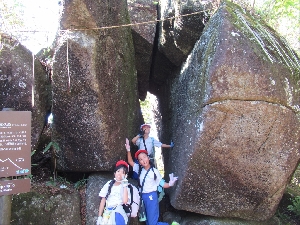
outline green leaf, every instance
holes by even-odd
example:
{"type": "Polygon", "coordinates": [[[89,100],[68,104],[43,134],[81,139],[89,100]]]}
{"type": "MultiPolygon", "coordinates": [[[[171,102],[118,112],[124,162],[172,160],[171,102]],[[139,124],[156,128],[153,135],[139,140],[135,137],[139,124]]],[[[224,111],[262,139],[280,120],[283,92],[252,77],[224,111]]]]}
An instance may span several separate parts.
{"type": "Polygon", "coordinates": [[[50,142],[43,151],[43,153],[47,152],[50,148],[53,143],[51,142],[50,142]]]}

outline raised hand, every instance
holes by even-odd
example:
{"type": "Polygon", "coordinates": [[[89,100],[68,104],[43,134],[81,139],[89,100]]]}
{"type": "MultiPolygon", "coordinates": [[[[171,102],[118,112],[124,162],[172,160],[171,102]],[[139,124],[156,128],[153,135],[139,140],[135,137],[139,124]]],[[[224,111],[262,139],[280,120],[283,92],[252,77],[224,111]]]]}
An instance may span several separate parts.
{"type": "Polygon", "coordinates": [[[174,177],[173,173],[172,173],[170,174],[169,175],[170,181],[169,182],[169,186],[174,186],[175,183],[178,179],[178,177],[174,177]]]}
{"type": "Polygon", "coordinates": [[[130,151],[130,147],[128,138],[126,138],[126,142],[125,146],[127,151],[129,152],[130,151]]]}
{"type": "Polygon", "coordinates": [[[127,176],[128,175],[124,176],[121,182],[121,183],[123,187],[127,187],[128,186],[128,182],[127,178],[126,180],[127,176]]]}

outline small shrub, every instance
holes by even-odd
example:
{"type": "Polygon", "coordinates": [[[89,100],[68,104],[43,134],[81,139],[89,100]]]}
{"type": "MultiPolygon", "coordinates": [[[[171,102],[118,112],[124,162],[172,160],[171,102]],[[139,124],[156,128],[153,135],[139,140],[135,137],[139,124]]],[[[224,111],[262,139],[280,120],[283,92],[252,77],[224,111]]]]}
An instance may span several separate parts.
{"type": "Polygon", "coordinates": [[[83,179],[78,181],[74,184],[74,188],[77,190],[78,190],[85,185],[88,179],[83,178],[83,179]]]}
{"type": "Polygon", "coordinates": [[[294,199],[290,199],[292,200],[292,205],[290,205],[286,208],[288,208],[288,210],[292,211],[295,215],[300,217],[300,196],[296,196],[294,199]]]}

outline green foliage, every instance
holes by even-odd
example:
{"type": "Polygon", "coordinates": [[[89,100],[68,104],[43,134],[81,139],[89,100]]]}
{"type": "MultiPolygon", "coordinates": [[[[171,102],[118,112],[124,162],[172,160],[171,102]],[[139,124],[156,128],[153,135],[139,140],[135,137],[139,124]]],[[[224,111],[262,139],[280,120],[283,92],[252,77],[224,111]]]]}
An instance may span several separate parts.
{"type": "Polygon", "coordinates": [[[12,33],[10,31],[14,29],[17,29],[23,26],[24,24],[20,16],[23,12],[23,10],[24,6],[19,2],[15,0],[0,0],[0,13],[1,17],[0,24],[0,31],[8,33],[12,33]]]}
{"type": "Polygon", "coordinates": [[[74,186],[75,189],[78,190],[83,187],[84,187],[88,179],[83,178],[83,179],[80,180],[75,183],[74,186]]]}
{"type": "Polygon", "coordinates": [[[56,142],[52,142],[52,140],[46,147],[43,151],[43,153],[47,152],[51,147],[52,146],[57,150],[55,151],[59,151],[60,150],[59,146],[56,142]]]}
{"type": "Polygon", "coordinates": [[[152,107],[149,94],[148,93],[146,98],[145,101],[140,101],[140,105],[141,107],[142,113],[145,123],[151,123],[152,119],[152,107]]]}
{"type": "Polygon", "coordinates": [[[51,177],[50,176],[50,181],[46,182],[47,187],[48,186],[52,186],[65,185],[70,185],[70,182],[66,180],[67,179],[59,176],[55,179],[51,177]]]}
{"type": "Polygon", "coordinates": [[[36,150],[33,150],[31,153],[31,158],[36,152],[36,150]]]}
{"type": "Polygon", "coordinates": [[[293,204],[288,206],[288,210],[292,211],[295,215],[300,217],[300,196],[297,196],[293,199],[291,199],[292,203],[293,204]]]}
{"type": "Polygon", "coordinates": [[[235,3],[239,5],[248,11],[255,15],[257,15],[282,36],[286,39],[289,44],[297,53],[300,57],[300,44],[299,46],[300,37],[299,32],[294,32],[300,30],[300,21],[299,17],[300,11],[300,0],[231,0],[235,3]]]}
{"type": "Polygon", "coordinates": [[[255,8],[257,13],[275,30],[283,36],[289,43],[296,52],[300,55],[300,50],[299,45],[300,37],[299,32],[294,32],[300,30],[300,22],[299,18],[300,8],[300,0],[266,0],[262,5],[255,8]]]}
{"type": "Polygon", "coordinates": [[[292,177],[290,182],[287,187],[288,192],[290,193],[294,196],[296,196],[300,195],[300,164],[298,164],[297,168],[294,173],[292,177]]]}
{"type": "Polygon", "coordinates": [[[48,186],[56,186],[57,183],[56,182],[54,179],[55,178],[50,177],[50,181],[47,181],[46,184],[48,186]]]}
{"type": "Polygon", "coordinates": [[[265,16],[269,16],[269,18],[275,19],[279,17],[287,17],[295,19],[298,19],[300,7],[299,8],[300,4],[299,1],[293,0],[283,0],[285,1],[279,0],[267,0],[263,6],[265,10],[265,12],[269,12],[268,11],[271,13],[265,14],[265,16]]]}

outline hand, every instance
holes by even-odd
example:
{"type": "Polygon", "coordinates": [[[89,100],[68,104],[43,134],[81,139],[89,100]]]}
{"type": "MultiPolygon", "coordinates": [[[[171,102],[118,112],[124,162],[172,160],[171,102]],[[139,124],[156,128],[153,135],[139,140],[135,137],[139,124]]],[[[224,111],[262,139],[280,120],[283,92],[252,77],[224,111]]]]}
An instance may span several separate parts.
{"type": "Polygon", "coordinates": [[[127,177],[127,175],[126,175],[121,182],[122,187],[127,187],[128,185],[128,180],[126,179],[127,177]]]}
{"type": "Polygon", "coordinates": [[[175,147],[174,146],[174,142],[172,140],[170,144],[171,148],[175,147]]]}
{"type": "Polygon", "coordinates": [[[178,177],[174,177],[173,173],[172,173],[170,174],[169,175],[170,179],[169,184],[169,186],[174,186],[175,183],[178,179],[178,177]]]}
{"type": "Polygon", "coordinates": [[[96,225],[101,225],[102,221],[102,216],[98,216],[97,222],[96,225]]]}
{"type": "Polygon", "coordinates": [[[126,138],[126,144],[125,145],[127,152],[130,152],[130,147],[128,138],[126,138]]]}

